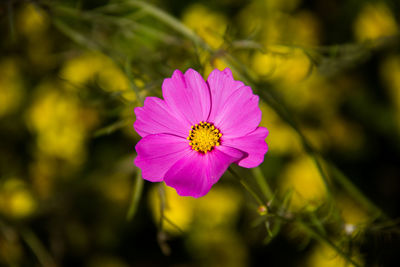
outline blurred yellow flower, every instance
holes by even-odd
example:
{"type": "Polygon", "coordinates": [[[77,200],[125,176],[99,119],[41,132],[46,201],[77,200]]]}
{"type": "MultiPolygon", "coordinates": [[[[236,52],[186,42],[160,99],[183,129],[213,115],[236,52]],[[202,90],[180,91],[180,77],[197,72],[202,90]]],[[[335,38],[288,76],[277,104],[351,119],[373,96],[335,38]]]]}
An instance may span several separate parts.
{"type": "Polygon", "coordinates": [[[224,186],[217,186],[212,190],[205,196],[201,198],[196,201],[196,225],[201,225],[201,227],[206,229],[221,228],[225,229],[229,227],[233,227],[237,223],[239,212],[241,208],[242,200],[240,193],[236,190],[232,188],[224,186]]]}
{"type": "Polygon", "coordinates": [[[46,155],[64,159],[73,164],[78,164],[82,162],[85,156],[85,143],[87,136],[87,131],[90,127],[86,120],[82,109],[77,98],[71,94],[63,93],[63,88],[61,84],[54,82],[45,82],[39,85],[38,93],[26,117],[27,123],[31,130],[36,133],[37,145],[40,152],[46,155]]]}
{"type": "MultiPolygon", "coordinates": [[[[312,114],[314,121],[313,125],[302,124],[301,130],[310,144],[319,151],[336,146],[348,150],[354,150],[362,145],[363,140],[361,131],[354,125],[345,121],[339,117],[339,107],[343,98],[343,94],[339,89],[332,86],[327,79],[321,76],[314,71],[310,76],[300,82],[290,84],[283,82],[274,84],[277,88],[284,102],[294,110],[303,113],[312,114]]],[[[293,139],[299,144],[291,151],[301,151],[301,143],[297,134],[293,129],[279,118],[277,114],[268,107],[262,104],[261,107],[263,114],[262,125],[270,129],[269,143],[271,152],[273,152],[277,142],[281,152],[288,152],[293,145],[293,139]],[[273,135],[275,131],[279,137],[275,141],[273,135]],[[290,135],[285,133],[292,131],[290,135]]]]}
{"type": "Polygon", "coordinates": [[[263,23],[263,19],[264,19],[260,14],[263,10],[265,14],[266,12],[261,3],[256,1],[253,1],[241,10],[238,16],[240,30],[246,36],[253,34],[259,31],[263,23]]]}
{"type": "Polygon", "coordinates": [[[316,118],[321,120],[321,122],[328,121],[333,117],[336,116],[338,106],[340,105],[341,97],[342,99],[341,93],[338,88],[333,87],[331,83],[327,79],[322,77],[314,68],[307,78],[300,81],[300,82],[288,84],[289,83],[280,83],[276,85],[279,89],[279,91],[282,95],[286,103],[296,110],[302,112],[307,110],[311,113],[315,115],[316,118]]]}
{"type": "MultiPolygon", "coordinates": [[[[180,197],[173,188],[162,185],[165,191],[165,205],[164,216],[183,231],[189,231],[194,227],[208,230],[220,228],[226,229],[233,226],[237,221],[242,201],[241,194],[232,188],[221,186],[217,186],[210,191],[206,196],[198,199],[194,199],[190,197],[180,197]]],[[[149,203],[156,223],[159,224],[160,214],[160,204],[159,190],[158,186],[154,186],[149,195],[149,203]]],[[[172,234],[180,234],[180,230],[166,220],[164,226],[166,231],[172,234]]]]}
{"type": "Polygon", "coordinates": [[[201,198],[194,200],[194,215],[191,229],[186,244],[189,251],[200,262],[202,266],[247,266],[247,253],[246,248],[237,232],[236,228],[239,218],[240,211],[242,206],[242,196],[237,189],[223,185],[218,185],[211,190],[207,195],[201,198]]]}
{"type": "Polygon", "coordinates": [[[239,16],[241,30],[247,35],[253,35],[257,33],[257,41],[266,47],[276,45],[305,45],[309,46],[314,45],[318,45],[319,41],[319,23],[316,17],[313,13],[306,11],[300,11],[293,14],[284,13],[281,9],[285,9],[275,5],[278,3],[284,5],[291,1],[265,1],[265,3],[258,2],[254,2],[243,9],[239,16]]]}
{"type": "Polygon", "coordinates": [[[303,80],[306,78],[310,71],[311,63],[309,59],[302,50],[284,46],[269,46],[266,53],[256,52],[253,57],[252,62],[252,68],[254,72],[265,79],[277,82],[291,85],[303,80]]]}
{"type": "Polygon", "coordinates": [[[37,204],[35,199],[30,190],[25,182],[17,178],[10,178],[3,182],[0,186],[0,212],[10,217],[19,219],[24,218],[32,214],[36,210],[37,204]]]}
{"type": "Polygon", "coordinates": [[[260,108],[262,112],[262,120],[259,126],[265,127],[269,130],[268,141],[269,153],[286,154],[296,154],[302,151],[302,146],[301,141],[297,133],[293,129],[293,128],[283,121],[276,113],[276,112],[267,105],[264,102],[260,101],[260,108]]]}
{"type": "Polygon", "coordinates": [[[134,92],[130,87],[129,81],[125,74],[122,72],[110,58],[100,53],[94,52],[86,52],[65,62],[63,67],[60,72],[60,76],[72,84],[71,88],[73,89],[77,87],[83,86],[87,83],[92,82],[98,82],[99,86],[106,91],[116,92],[120,92],[123,98],[130,101],[136,100],[136,96],[134,92]]]}
{"type": "Polygon", "coordinates": [[[292,25],[294,36],[292,37],[295,44],[300,45],[315,46],[319,44],[319,31],[320,31],[319,27],[320,23],[314,14],[308,11],[302,11],[297,13],[293,16],[293,20],[292,25]]]}
{"type": "Polygon", "coordinates": [[[22,6],[17,15],[17,34],[21,33],[27,40],[26,48],[27,58],[35,66],[35,70],[47,70],[53,67],[57,64],[56,56],[51,52],[53,45],[53,39],[48,38],[50,25],[50,21],[45,11],[40,8],[40,6],[32,3],[22,5],[22,6]]]}
{"type": "Polygon", "coordinates": [[[194,214],[194,199],[187,197],[183,197],[179,196],[173,188],[165,186],[165,184],[153,186],[149,195],[149,203],[153,214],[154,222],[158,225],[160,221],[160,215],[161,205],[165,204],[164,211],[164,215],[167,219],[173,223],[173,224],[167,221],[163,221],[163,229],[167,232],[171,234],[176,235],[182,234],[180,230],[184,231],[188,231],[190,228],[194,214]],[[160,190],[163,190],[165,193],[165,203],[160,203],[160,190]]]}
{"type": "Polygon", "coordinates": [[[96,74],[101,70],[104,64],[105,58],[101,54],[92,52],[87,52],[66,61],[60,72],[60,77],[74,84],[81,85],[94,79],[96,74]]]}
{"type": "Polygon", "coordinates": [[[207,231],[204,229],[196,230],[188,237],[186,245],[188,250],[199,265],[199,266],[216,267],[222,266],[237,267],[243,267],[248,266],[248,256],[247,249],[245,244],[236,231],[232,231],[232,229],[225,229],[221,228],[217,230],[207,231]]]}
{"type": "Polygon", "coordinates": [[[295,211],[300,210],[304,208],[313,210],[323,203],[326,197],[326,189],[320,174],[312,160],[306,155],[302,155],[289,164],[280,176],[279,183],[279,187],[282,194],[284,194],[290,190],[293,190],[293,192],[290,204],[290,208],[295,211]]]}
{"type": "MultiPolygon", "coordinates": [[[[329,246],[324,244],[320,244],[314,248],[311,252],[306,262],[305,266],[310,267],[333,267],[348,266],[350,267],[355,265],[349,263],[346,259],[341,256],[329,246]]],[[[358,253],[351,259],[357,263],[362,262],[362,258],[358,253]]]]}
{"type": "Polygon", "coordinates": [[[215,69],[224,70],[224,69],[230,67],[222,59],[218,58],[210,58],[211,54],[210,56],[209,53],[203,52],[201,53],[200,54],[200,59],[204,67],[204,76],[205,78],[208,77],[211,72],[215,69]]]}
{"type": "Polygon", "coordinates": [[[262,2],[265,6],[267,10],[271,10],[276,11],[280,10],[285,11],[291,11],[295,9],[301,2],[301,0],[263,0],[262,2]]]}
{"type": "Polygon", "coordinates": [[[186,9],[183,14],[182,19],[183,23],[193,30],[207,43],[214,49],[219,48],[224,42],[224,36],[227,26],[227,21],[226,17],[205,6],[201,4],[193,4],[186,9]]]}
{"type": "Polygon", "coordinates": [[[25,35],[28,39],[40,39],[43,33],[48,29],[49,25],[49,19],[46,14],[43,10],[41,10],[39,6],[31,3],[23,5],[18,15],[17,26],[18,30],[25,35]]]}
{"type": "Polygon", "coordinates": [[[395,19],[392,13],[389,9],[384,2],[377,2],[375,3],[366,3],[360,12],[357,18],[354,23],[354,32],[356,40],[363,41],[396,34],[398,31],[398,27],[395,19]]]}
{"type": "MultiPolygon", "coordinates": [[[[184,11],[182,18],[182,22],[197,33],[211,48],[216,49],[220,48],[224,43],[224,36],[227,26],[227,18],[221,14],[216,12],[201,4],[193,4],[184,11]]],[[[228,67],[219,57],[223,55],[212,54],[199,48],[198,53],[199,59],[202,65],[204,65],[204,75],[207,77],[212,70],[216,68],[222,70],[228,67]]]]}
{"type": "Polygon", "coordinates": [[[340,195],[337,199],[337,204],[341,214],[343,220],[345,224],[344,229],[347,234],[352,235],[359,233],[359,230],[363,228],[364,224],[366,224],[370,219],[367,213],[360,205],[350,198],[343,195],[340,195]]]}
{"type": "Polygon", "coordinates": [[[12,58],[4,58],[0,63],[0,117],[8,114],[16,110],[20,106],[23,95],[23,82],[22,76],[19,70],[18,64],[16,60],[12,58]]]}
{"type": "MultiPolygon", "coordinates": [[[[169,221],[164,221],[163,226],[164,230],[170,234],[175,235],[182,234],[181,230],[188,236],[186,243],[188,251],[197,259],[200,266],[247,266],[247,253],[246,248],[237,233],[235,228],[239,218],[239,212],[242,206],[242,201],[241,194],[235,189],[221,185],[215,186],[206,196],[196,199],[189,197],[180,197],[172,187],[166,187],[163,183],[162,187],[165,192],[165,209],[164,214],[169,221]],[[180,230],[176,229],[175,224],[180,230]]],[[[155,221],[158,225],[160,217],[160,202],[156,186],[153,187],[149,195],[149,201],[155,221]]]]}

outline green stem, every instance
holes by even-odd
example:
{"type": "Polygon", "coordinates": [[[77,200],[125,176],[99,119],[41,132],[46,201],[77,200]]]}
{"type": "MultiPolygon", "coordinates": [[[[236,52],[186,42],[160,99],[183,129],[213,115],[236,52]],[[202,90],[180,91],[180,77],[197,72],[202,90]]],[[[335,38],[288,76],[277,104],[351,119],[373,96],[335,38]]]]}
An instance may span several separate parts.
{"type": "Polygon", "coordinates": [[[260,189],[267,200],[268,201],[269,201],[273,198],[273,194],[271,189],[264,176],[259,166],[251,169],[252,172],[258,185],[259,185],[260,189]]]}
{"type": "Polygon", "coordinates": [[[307,153],[312,159],[322,179],[327,192],[328,196],[331,197],[331,193],[330,186],[328,179],[325,173],[322,168],[320,161],[317,154],[312,146],[302,132],[294,119],[293,120],[288,109],[284,104],[277,100],[278,99],[271,90],[267,92],[264,90],[260,92],[264,97],[270,105],[277,113],[280,117],[294,129],[300,138],[302,145],[307,153]]]}
{"type": "Polygon", "coordinates": [[[356,267],[361,267],[361,265],[353,260],[351,257],[344,252],[330,240],[329,239],[318,232],[316,231],[305,223],[301,221],[300,220],[300,224],[304,227],[306,231],[308,231],[310,235],[311,235],[317,240],[328,245],[329,246],[345,259],[347,261],[356,267]]]}
{"type": "Polygon", "coordinates": [[[389,217],[377,206],[364,195],[346,176],[337,168],[332,164],[328,164],[333,174],[333,176],[336,180],[351,196],[362,205],[369,211],[373,213],[377,216],[381,216],[385,218],[385,219],[389,219],[389,217]]]}
{"type": "Polygon", "coordinates": [[[322,167],[321,163],[315,151],[310,151],[309,154],[314,162],[315,166],[317,167],[318,171],[319,172],[326,189],[328,199],[331,199],[332,195],[329,182],[325,172],[322,167]]]}
{"type": "Polygon", "coordinates": [[[49,252],[48,252],[40,241],[39,239],[31,230],[23,228],[20,232],[22,238],[31,249],[36,256],[40,263],[43,267],[53,267],[57,266],[54,260],[51,256],[49,252]]]}
{"type": "Polygon", "coordinates": [[[159,231],[162,231],[163,229],[164,218],[166,205],[166,194],[163,183],[159,183],[158,188],[158,193],[160,202],[159,205],[160,212],[159,225],[159,231]]]}
{"type": "Polygon", "coordinates": [[[72,40],[78,44],[84,47],[86,47],[93,50],[100,50],[99,46],[88,38],[70,27],[59,19],[54,19],[53,23],[56,28],[61,32],[67,36],[72,40]]]}
{"type": "Polygon", "coordinates": [[[134,186],[134,187],[130,204],[127,215],[127,220],[131,220],[135,214],[137,210],[138,205],[142,194],[143,189],[143,185],[144,183],[142,178],[140,168],[139,170],[138,168],[134,186]]]}
{"type": "Polygon", "coordinates": [[[230,167],[229,166],[228,170],[240,183],[252,196],[260,206],[263,205],[265,205],[264,202],[252,188],[246,183],[244,179],[240,176],[230,167]]]}
{"type": "Polygon", "coordinates": [[[200,46],[207,50],[211,50],[207,43],[206,43],[190,29],[182,24],[179,20],[167,13],[160,9],[155,7],[152,5],[142,1],[128,0],[127,3],[135,7],[142,8],[143,11],[168,25],[178,32],[194,42],[195,44],[200,46]]]}
{"type": "Polygon", "coordinates": [[[11,40],[14,41],[16,40],[15,28],[14,15],[13,3],[12,1],[8,1],[7,8],[8,16],[8,20],[10,32],[11,40]]]}
{"type": "Polygon", "coordinates": [[[164,224],[165,218],[166,198],[166,194],[163,183],[159,183],[158,189],[160,204],[159,209],[160,207],[160,209],[159,230],[157,236],[157,240],[161,250],[163,254],[168,256],[170,254],[171,250],[168,244],[167,243],[167,238],[166,234],[163,229],[164,229],[164,224]]]}

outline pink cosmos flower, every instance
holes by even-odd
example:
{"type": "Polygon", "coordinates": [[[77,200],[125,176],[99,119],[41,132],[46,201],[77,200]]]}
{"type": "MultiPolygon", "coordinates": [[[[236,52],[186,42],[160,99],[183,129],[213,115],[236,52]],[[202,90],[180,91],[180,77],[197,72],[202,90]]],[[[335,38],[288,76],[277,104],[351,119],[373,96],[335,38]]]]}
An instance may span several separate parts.
{"type": "Polygon", "coordinates": [[[258,126],[261,120],[261,111],[258,106],[259,97],[253,94],[251,88],[238,81],[234,80],[230,69],[226,68],[224,71],[214,70],[205,82],[200,74],[191,68],[184,74],[177,69],[170,78],[165,79],[162,85],[163,100],[156,97],[147,97],[144,102],[144,106],[135,108],[136,120],[134,124],[135,129],[142,138],[136,145],[137,156],[134,164],[142,170],[142,177],[146,180],[153,182],[164,182],[175,189],[179,195],[184,196],[200,197],[205,195],[218,180],[232,163],[236,163],[240,166],[248,168],[256,167],[263,162],[264,156],[268,149],[265,139],[268,134],[268,129],[258,126]]]}

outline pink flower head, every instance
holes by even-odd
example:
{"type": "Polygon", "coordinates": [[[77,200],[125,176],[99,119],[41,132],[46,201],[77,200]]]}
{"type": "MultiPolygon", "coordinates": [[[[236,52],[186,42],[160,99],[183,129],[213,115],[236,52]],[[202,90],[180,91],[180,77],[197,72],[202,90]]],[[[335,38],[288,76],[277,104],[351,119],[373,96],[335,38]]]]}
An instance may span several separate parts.
{"type": "Polygon", "coordinates": [[[258,105],[259,97],[254,94],[249,86],[245,86],[242,82],[234,80],[230,69],[226,68],[224,71],[214,70],[205,82],[200,74],[191,68],[184,74],[177,69],[170,78],[165,79],[162,85],[163,100],[156,97],[147,97],[144,102],[144,106],[135,108],[136,120],[134,124],[135,129],[142,138],[136,145],[137,156],[134,164],[141,169],[143,178],[152,182],[164,182],[175,189],[180,196],[203,197],[219,179],[227,169],[231,163],[236,163],[240,166],[248,168],[256,167],[263,162],[264,156],[268,149],[265,139],[268,134],[268,129],[258,126],[261,120],[261,111],[258,105]]]}

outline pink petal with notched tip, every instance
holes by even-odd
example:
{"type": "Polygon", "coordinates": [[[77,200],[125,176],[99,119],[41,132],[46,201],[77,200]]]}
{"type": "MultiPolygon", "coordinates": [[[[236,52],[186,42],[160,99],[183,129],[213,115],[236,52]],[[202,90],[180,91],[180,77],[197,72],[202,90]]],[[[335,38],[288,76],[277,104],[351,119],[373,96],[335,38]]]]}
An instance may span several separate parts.
{"type": "Polygon", "coordinates": [[[245,152],[249,155],[238,162],[239,166],[248,168],[252,168],[257,166],[261,164],[264,160],[264,156],[268,150],[268,146],[265,140],[268,134],[268,130],[263,127],[258,127],[256,130],[243,137],[227,138],[223,140],[223,145],[226,146],[235,148],[245,152]]]}
{"type": "Polygon", "coordinates": [[[134,126],[135,130],[143,137],[144,137],[150,134],[154,134],[167,133],[180,136],[186,138],[188,135],[191,125],[187,122],[172,114],[169,110],[170,109],[167,105],[165,101],[156,97],[147,97],[144,102],[144,106],[135,108],[136,122],[135,120],[134,126]]]}
{"type": "Polygon", "coordinates": [[[191,125],[197,124],[201,121],[205,121],[208,118],[211,106],[211,100],[209,88],[200,74],[192,69],[188,69],[184,75],[177,69],[170,78],[165,79],[162,85],[163,97],[173,113],[187,122],[191,125]]]}
{"type": "Polygon", "coordinates": [[[186,155],[192,152],[192,151],[187,141],[183,138],[167,134],[155,134],[153,135],[149,135],[141,139],[137,144],[135,148],[137,153],[137,156],[134,162],[136,166],[142,170],[142,177],[147,180],[153,182],[159,182],[164,180],[165,173],[178,161],[186,155]]]}
{"type": "Polygon", "coordinates": [[[243,82],[237,81],[234,80],[230,69],[226,68],[225,70],[221,71],[217,69],[213,70],[210,74],[207,80],[208,85],[211,93],[211,101],[212,105],[210,114],[209,118],[214,118],[219,112],[226,102],[231,94],[238,89],[244,86],[243,82]]]}
{"type": "Polygon", "coordinates": [[[257,128],[261,120],[261,116],[262,114],[260,108],[258,107],[259,97],[253,94],[251,88],[247,86],[244,86],[235,91],[229,96],[224,105],[220,107],[217,114],[213,117],[209,117],[209,121],[214,123],[217,128],[219,128],[224,138],[231,138],[244,136],[253,131],[257,128]]]}
{"type": "Polygon", "coordinates": [[[244,156],[241,151],[227,147],[223,148],[217,147],[214,150],[206,154],[202,154],[192,150],[191,153],[186,154],[169,169],[165,175],[164,181],[169,186],[175,188],[178,194],[182,196],[191,196],[197,198],[203,196],[208,193],[212,186],[212,185],[216,183],[229,166],[232,163],[237,161],[244,156]]]}

